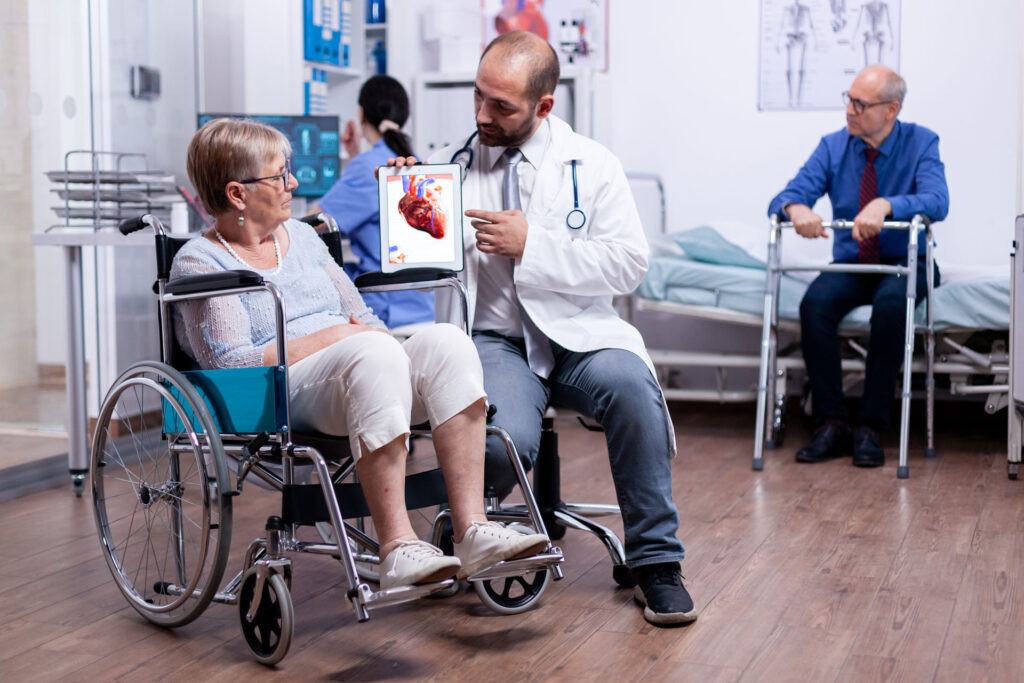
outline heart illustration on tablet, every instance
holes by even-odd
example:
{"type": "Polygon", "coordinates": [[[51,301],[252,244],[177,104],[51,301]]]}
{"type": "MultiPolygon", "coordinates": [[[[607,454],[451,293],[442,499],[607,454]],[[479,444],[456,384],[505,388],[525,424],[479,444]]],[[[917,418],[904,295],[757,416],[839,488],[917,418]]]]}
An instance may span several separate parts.
{"type": "Polygon", "coordinates": [[[399,202],[398,208],[410,226],[427,233],[437,239],[443,238],[446,231],[447,217],[440,205],[440,197],[441,189],[432,177],[410,175],[402,177],[403,187],[405,193],[399,202]]]}

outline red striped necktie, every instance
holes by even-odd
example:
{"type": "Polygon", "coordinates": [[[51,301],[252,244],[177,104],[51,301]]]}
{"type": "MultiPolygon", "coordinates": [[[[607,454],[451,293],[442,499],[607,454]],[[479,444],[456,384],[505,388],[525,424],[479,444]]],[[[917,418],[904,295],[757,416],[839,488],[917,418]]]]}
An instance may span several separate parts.
{"type": "MultiPolygon", "coordinates": [[[[859,192],[859,202],[858,211],[862,210],[867,204],[878,196],[877,176],[874,162],[880,153],[877,149],[868,147],[864,151],[866,161],[862,175],[859,192]]],[[[858,262],[863,263],[880,263],[880,252],[879,237],[876,235],[858,242],[858,262]]]]}

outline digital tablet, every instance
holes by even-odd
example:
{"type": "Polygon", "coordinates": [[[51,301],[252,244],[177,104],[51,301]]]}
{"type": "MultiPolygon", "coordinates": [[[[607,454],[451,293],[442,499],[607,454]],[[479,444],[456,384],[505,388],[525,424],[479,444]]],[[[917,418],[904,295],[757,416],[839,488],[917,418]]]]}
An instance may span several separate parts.
{"type": "Polygon", "coordinates": [[[461,169],[458,164],[428,164],[402,168],[382,167],[378,174],[380,217],[381,271],[388,273],[415,267],[432,267],[458,271],[462,270],[464,256],[462,226],[461,169]]]}

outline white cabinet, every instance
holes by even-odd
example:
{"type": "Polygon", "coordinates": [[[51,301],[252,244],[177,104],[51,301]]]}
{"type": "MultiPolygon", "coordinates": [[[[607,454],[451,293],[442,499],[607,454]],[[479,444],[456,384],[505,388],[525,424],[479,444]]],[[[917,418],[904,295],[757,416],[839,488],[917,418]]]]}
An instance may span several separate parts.
{"type": "MultiPolygon", "coordinates": [[[[366,0],[352,0],[352,17],[353,27],[350,51],[350,65],[342,67],[311,61],[304,61],[304,71],[315,68],[323,70],[326,74],[327,91],[326,96],[326,114],[339,116],[341,127],[350,119],[357,119],[359,90],[366,79],[377,73],[377,57],[374,52],[379,47],[383,50],[385,57],[389,54],[388,35],[388,27],[386,23],[366,23],[367,4],[366,0]]],[[[342,159],[346,158],[346,153],[342,149],[342,159]]],[[[386,11],[391,11],[389,2],[386,11]]]]}

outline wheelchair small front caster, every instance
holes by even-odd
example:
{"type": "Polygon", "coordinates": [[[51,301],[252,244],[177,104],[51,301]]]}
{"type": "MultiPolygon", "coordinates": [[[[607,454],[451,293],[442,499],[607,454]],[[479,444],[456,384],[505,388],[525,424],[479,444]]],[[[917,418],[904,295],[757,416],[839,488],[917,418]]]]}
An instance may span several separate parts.
{"type": "Polygon", "coordinates": [[[87,471],[85,470],[73,470],[71,473],[71,480],[73,492],[77,498],[81,498],[83,495],[85,487],[85,482],[87,471]]]}
{"type": "Polygon", "coordinates": [[[532,574],[471,582],[482,602],[495,612],[505,615],[519,614],[529,609],[542,595],[550,582],[551,574],[545,568],[532,574]]]}
{"type": "Polygon", "coordinates": [[[636,580],[629,566],[624,564],[623,564],[613,566],[612,576],[617,585],[623,588],[633,588],[636,584],[636,580]]]}
{"type": "Polygon", "coordinates": [[[240,589],[238,604],[242,631],[246,641],[255,658],[262,664],[269,666],[276,664],[287,654],[293,634],[294,624],[294,609],[288,588],[284,578],[272,569],[257,565],[245,572],[240,589]],[[260,571],[267,572],[260,591],[260,571]]]}

